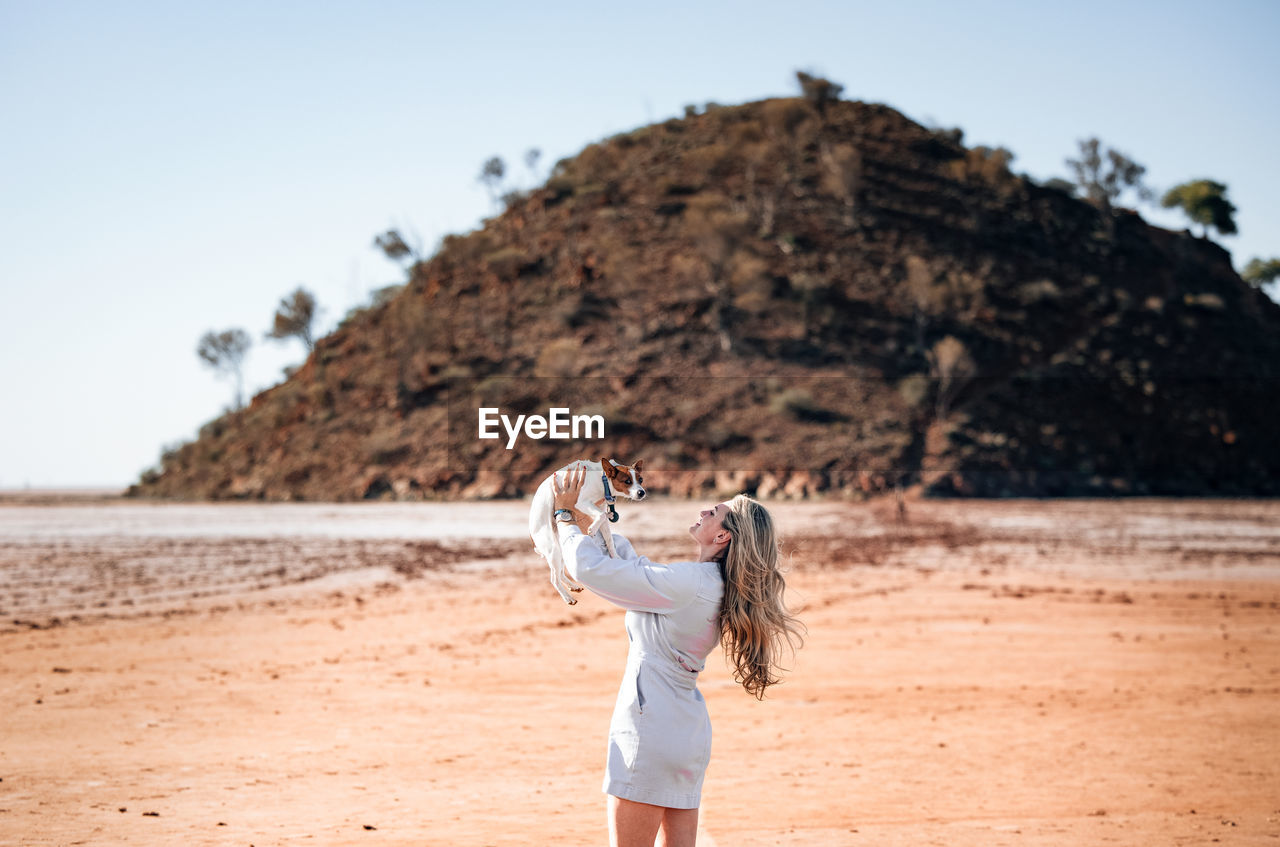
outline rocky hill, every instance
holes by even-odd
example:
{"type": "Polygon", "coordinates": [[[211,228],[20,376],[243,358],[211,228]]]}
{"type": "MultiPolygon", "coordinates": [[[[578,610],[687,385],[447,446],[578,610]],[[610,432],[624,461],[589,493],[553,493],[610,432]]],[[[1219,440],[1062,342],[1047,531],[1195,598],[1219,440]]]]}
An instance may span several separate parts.
{"type": "Polygon", "coordinates": [[[130,490],[136,495],[187,498],[320,499],[486,497],[527,495],[550,469],[578,457],[645,458],[649,486],[678,493],[757,492],[760,496],[873,493],[900,484],[964,495],[1280,494],[1280,447],[1273,435],[1280,404],[1280,307],[1240,281],[1225,251],[1208,240],[1151,226],[1131,211],[1106,211],[1010,172],[1005,151],[963,147],[959,132],[930,131],[885,105],[835,101],[820,112],[802,99],[773,99],[666,121],[596,143],[557,165],[549,180],[473,233],[448,238],[435,256],[416,265],[398,297],[346,320],[291,378],[203,428],[197,441],[170,452],[130,490]],[[604,418],[604,439],[480,439],[478,409],[545,416],[554,407],[604,418]]]}

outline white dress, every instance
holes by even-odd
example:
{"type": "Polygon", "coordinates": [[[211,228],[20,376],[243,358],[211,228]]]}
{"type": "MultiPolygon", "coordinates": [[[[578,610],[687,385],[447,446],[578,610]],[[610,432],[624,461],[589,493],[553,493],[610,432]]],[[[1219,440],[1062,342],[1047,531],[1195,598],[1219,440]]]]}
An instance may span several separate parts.
{"type": "Polygon", "coordinates": [[[621,798],[671,808],[697,808],[710,753],[712,733],[705,702],[695,683],[708,655],[719,640],[719,613],[724,588],[718,564],[711,562],[684,562],[659,564],[637,555],[629,540],[615,531],[612,536],[619,558],[610,558],[598,541],[571,525],[561,525],[560,533],[567,572],[594,593],[627,610],[625,624],[629,642],[628,661],[611,721],[604,792],[621,798]]]}

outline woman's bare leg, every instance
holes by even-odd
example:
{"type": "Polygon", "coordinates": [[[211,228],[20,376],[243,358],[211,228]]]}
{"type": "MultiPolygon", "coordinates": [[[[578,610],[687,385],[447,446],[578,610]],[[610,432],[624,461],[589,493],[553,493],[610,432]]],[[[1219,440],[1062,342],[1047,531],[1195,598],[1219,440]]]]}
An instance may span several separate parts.
{"type": "Polygon", "coordinates": [[[660,847],[694,847],[696,839],[699,809],[673,809],[628,800],[608,795],[609,834],[611,847],[654,847],[655,843],[660,847]]]}
{"type": "Polygon", "coordinates": [[[610,843],[611,847],[653,847],[660,827],[664,821],[664,812],[671,811],[661,807],[628,800],[608,795],[608,814],[610,843]]]}
{"type": "Polygon", "coordinates": [[[657,843],[658,847],[694,847],[696,839],[699,813],[699,809],[678,809],[666,808],[663,816],[659,836],[657,843]]]}

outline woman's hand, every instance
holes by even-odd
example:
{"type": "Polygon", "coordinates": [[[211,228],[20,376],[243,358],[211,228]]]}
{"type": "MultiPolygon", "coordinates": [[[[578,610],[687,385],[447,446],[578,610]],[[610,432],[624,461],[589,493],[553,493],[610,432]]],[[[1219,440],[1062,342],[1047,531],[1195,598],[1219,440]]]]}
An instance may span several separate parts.
{"type": "Polygon", "coordinates": [[[586,477],[586,470],[584,466],[579,465],[565,471],[563,486],[557,477],[553,476],[554,506],[556,510],[562,509],[575,510],[578,499],[586,477]]]}

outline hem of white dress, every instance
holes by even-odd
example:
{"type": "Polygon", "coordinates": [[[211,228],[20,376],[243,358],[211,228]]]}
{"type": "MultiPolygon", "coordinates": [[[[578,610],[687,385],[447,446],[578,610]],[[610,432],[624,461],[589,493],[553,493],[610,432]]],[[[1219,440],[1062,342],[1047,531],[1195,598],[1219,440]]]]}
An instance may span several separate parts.
{"type": "Polygon", "coordinates": [[[674,792],[640,788],[632,785],[616,783],[606,780],[603,789],[606,794],[633,801],[667,808],[684,809],[695,809],[700,807],[700,792],[674,792]]]}

